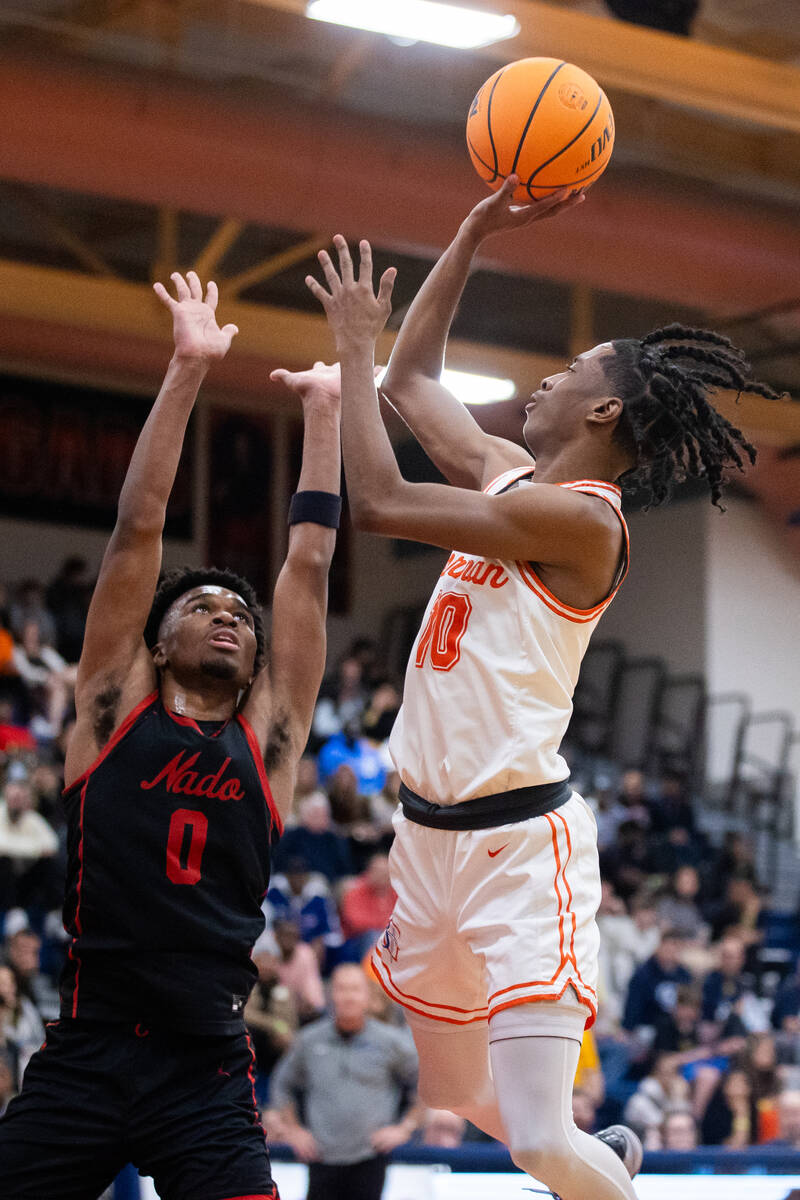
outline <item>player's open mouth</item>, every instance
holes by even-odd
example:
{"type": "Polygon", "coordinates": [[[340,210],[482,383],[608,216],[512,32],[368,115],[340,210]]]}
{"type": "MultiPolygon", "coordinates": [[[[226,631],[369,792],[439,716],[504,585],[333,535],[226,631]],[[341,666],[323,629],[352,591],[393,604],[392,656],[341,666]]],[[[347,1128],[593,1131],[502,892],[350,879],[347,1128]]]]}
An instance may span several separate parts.
{"type": "Polygon", "coordinates": [[[213,635],[209,638],[210,644],[219,648],[235,650],[239,648],[239,643],[234,634],[219,632],[213,635]]]}

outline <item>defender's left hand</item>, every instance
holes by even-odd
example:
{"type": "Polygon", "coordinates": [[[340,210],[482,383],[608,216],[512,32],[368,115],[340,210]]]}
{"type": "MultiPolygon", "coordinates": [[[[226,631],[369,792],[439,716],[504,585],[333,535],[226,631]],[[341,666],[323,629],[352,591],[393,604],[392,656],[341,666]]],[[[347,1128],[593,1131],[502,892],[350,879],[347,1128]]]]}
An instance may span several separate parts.
{"type": "Polygon", "coordinates": [[[363,239],[359,244],[360,260],[358,279],[354,275],[353,263],[347,243],[343,235],[336,235],[333,240],[338,254],[339,269],[338,273],[327,251],[320,251],[318,256],[329,291],[311,276],[306,276],[306,284],[312,293],[322,304],[335,339],[337,350],[344,353],[351,349],[374,345],[391,312],[391,297],[397,268],[388,268],[382,275],[376,296],[372,279],[373,271],[371,245],[363,239]]]}
{"type": "Polygon", "coordinates": [[[154,290],[161,301],[172,312],[175,358],[207,362],[224,358],[238,329],[235,324],[228,324],[219,329],[215,314],[218,301],[218,287],[212,280],[208,283],[204,300],[202,285],[196,272],[189,270],[185,278],[178,272],[172,273],[171,278],[175,285],[177,300],[171,297],[162,283],[154,283],[154,290]]]}

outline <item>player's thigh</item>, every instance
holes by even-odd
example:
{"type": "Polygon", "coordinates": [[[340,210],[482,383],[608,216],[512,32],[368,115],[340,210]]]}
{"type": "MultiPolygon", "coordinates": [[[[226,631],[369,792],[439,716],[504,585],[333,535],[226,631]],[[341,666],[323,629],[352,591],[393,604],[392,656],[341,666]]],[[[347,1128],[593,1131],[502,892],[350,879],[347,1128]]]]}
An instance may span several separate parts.
{"type": "Polygon", "coordinates": [[[226,1200],[230,1197],[277,1198],[277,1192],[271,1174],[265,1133],[260,1121],[253,1088],[254,1071],[252,1053],[245,1033],[229,1038],[206,1038],[182,1039],[171,1047],[168,1039],[148,1038],[153,1055],[149,1085],[141,1089],[131,1127],[131,1158],[142,1172],[153,1176],[161,1200],[226,1200]]]}
{"type": "Polygon", "coordinates": [[[8,1200],[93,1200],[110,1184],[126,1160],[121,1133],[121,1086],[123,1066],[117,1046],[101,1034],[95,1037],[68,1022],[60,1022],[48,1028],[46,1045],[29,1061],[19,1096],[12,1100],[0,1122],[0,1196],[8,1200]]]}
{"type": "Polygon", "coordinates": [[[408,1019],[419,1057],[419,1094],[424,1103],[433,1108],[451,1109],[490,1104],[493,1100],[493,1086],[490,1071],[490,1058],[487,1022],[481,1022],[460,1026],[414,1016],[408,1019]]]}

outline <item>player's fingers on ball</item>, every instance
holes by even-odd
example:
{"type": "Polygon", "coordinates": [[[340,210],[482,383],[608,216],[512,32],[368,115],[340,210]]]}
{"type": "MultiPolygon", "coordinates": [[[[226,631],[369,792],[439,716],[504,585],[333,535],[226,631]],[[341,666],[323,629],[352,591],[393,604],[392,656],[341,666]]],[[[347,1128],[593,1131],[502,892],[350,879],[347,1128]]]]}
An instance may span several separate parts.
{"type": "Polygon", "coordinates": [[[359,243],[359,254],[360,258],[359,273],[359,282],[372,282],[373,269],[371,245],[366,239],[362,239],[359,243]]]}
{"type": "Polygon", "coordinates": [[[585,199],[585,193],[579,193],[568,197],[564,200],[559,202],[543,214],[543,218],[554,217],[562,214],[566,211],[582,203],[585,199]]]}
{"type": "Polygon", "coordinates": [[[207,286],[206,293],[205,302],[212,310],[216,310],[218,302],[218,287],[214,281],[209,281],[207,286]]]}
{"type": "Polygon", "coordinates": [[[202,285],[196,272],[190,269],[186,275],[186,279],[192,299],[202,301],[203,297],[202,285]]]}
{"type": "Polygon", "coordinates": [[[188,284],[182,275],[177,271],[172,273],[170,277],[175,285],[176,292],[177,296],[180,301],[186,300],[191,298],[191,293],[188,284]]]}
{"type": "Polygon", "coordinates": [[[333,241],[337,251],[341,275],[343,283],[348,283],[353,281],[353,265],[348,245],[346,239],[341,235],[335,235],[333,241]]]}
{"type": "Polygon", "coordinates": [[[568,188],[562,188],[543,197],[537,202],[543,210],[553,209],[562,205],[569,199],[571,193],[568,188]]]}

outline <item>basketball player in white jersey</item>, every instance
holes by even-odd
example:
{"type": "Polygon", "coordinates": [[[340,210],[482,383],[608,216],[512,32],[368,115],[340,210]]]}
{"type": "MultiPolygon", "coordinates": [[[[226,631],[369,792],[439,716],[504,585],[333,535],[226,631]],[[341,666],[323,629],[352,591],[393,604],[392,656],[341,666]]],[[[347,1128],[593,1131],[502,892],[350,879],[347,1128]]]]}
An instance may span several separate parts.
{"type": "MultiPolygon", "coordinates": [[[[416,297],[403,325],[382,387],[451,486],[404,482],[380,418],[374,382],[373,345],[389,314],[394,270],[385,272],[375,295],[369,244],[362,241],[357,278],[345,240],[337,235],[339,273],[325,252],[319,254],[328,289],[308,277],[308,286],[325,308],[340,356],[344,463],[355,525],[377,533],[431,543],[452,551],[426,611],[409,663],[402,708],[390,744],[403,783],[391,863],[398,904],[372,961],[387,994],[405,1007],[420,1055],[420,1095],[429,1105],[457,1112],[508,1145],[516,1164],[565,1200],[631,1200],[642,1147],[622,1125],[591,1138],[572,1122],[571,1095],[583,1030],[595,1020],[600,886],[594,818],[582,798],[572,791],[559,746],[569,720],[580,663],[593,629],[626,574],[629,542],[620,503],[619,479],[635,471],[655,503],[667,497],[673,478],[703,473],[717,501],[722,469],[755,452],[708,401],[713,386],[769,392],[745,383],[747,366],[726,338],[673,325],[643,339],[596,345],[542,383],[527,405],[523,434],[529,450],[483,433],[465,409],[438,383],[450,324],[475,252],[485,237],[567,209],[582,200],[562,193],[519,210],[509,204],[517,180],[511,176],[502,189],[476,206],[416,297]]],[[[312,372],[273,374],[301,393],[312,381],[339,388],[339,369],[317,364],[312,372]]]]}

